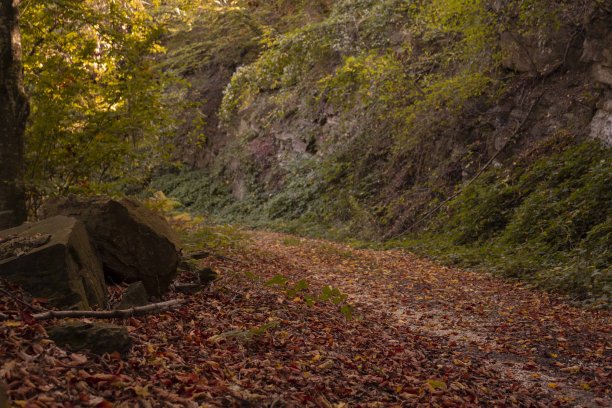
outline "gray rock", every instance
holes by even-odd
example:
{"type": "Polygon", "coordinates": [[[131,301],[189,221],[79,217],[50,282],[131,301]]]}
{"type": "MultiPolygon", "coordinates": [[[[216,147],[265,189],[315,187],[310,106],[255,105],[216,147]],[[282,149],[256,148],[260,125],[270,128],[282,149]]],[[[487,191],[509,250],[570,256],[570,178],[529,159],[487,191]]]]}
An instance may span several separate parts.
{"type": "Polygon", "coordinates": [[[545,75],[550,73],[556,69],[563,63],[565,52],[567,46],[564,42],[571,37],[567,31],[562,31],[545,35],[541,33],[536,33],[524,35],[514,32],[503,32],[500,39],[500,43],[502,54],[502,63],[505,68],[519,72],[545,75]]]}
{"type": "Polygon", "coordinates": [[[83,221],[100,255],[106,276],[116,282],[133,282],[142,281],[149,295],[159,297],[166,291],[176,275],[179,258],[179,241],[169,225],[162,217],[137,202],[128,199],[114,200],[107,197],[79,197],[72,196],[48,200],[41,209],[41,215],[46,217],[61,214],[75,217],[83,221]]]}
{"type": "Polygon", "coordinates": [[[136,282],[128,286],[125,291],[120,302],[114,308],[118,310],[133,308],[134,307],[144,306],[149,303],[148,295],[145,287],[142,282],[136,282]]]}
{"type": "Polygon", "coordinates": [[[599,82],[607,85],[612,87],[612,66],[606,66],[602,64],[594,64],[591,72],[592,76],[595,80],[599,82]]]}
{"type": "Polygon", "coordinates": [[[218,274],[210,268],[204,268],[196,272],[198,282],[203,285],[212,283],[214,281],[218,278],[218,274]]]}
{"type": "Polygon", "coordinates": [[[0,246],[0,276],[19,285],[33,296],[48,299],[51,306],[67,309],[89,309],[97,307],[104,308],[107,303],[107,291],[101,264],[90,241],[84,225],[76,219],[63,216],[57,216],[35,223],[25,224],[18,227],[0,232],[0,237],[9,237],[0,246]]]}
{"type": "Polygon", "coordinates": [[[51,234],[44,234],[36,233],[31,235],[23,236],[12,235],[5,238],[0,238],[0,259],[7,259],[13,257],[19,257],[29,252],[34,249],[44,245],[49,242],[51,238],[51,234]]]}
{"type": "Polygon", "coordinates": [[[194,283],[186,283],[184,284],[179,284],[175,286],[175,288],[176,292],[189,295],[193,295],[198,293],[202,291],[204,288],[204,286],[200,284],[194,283]]]}
{"type": "Polygon", "coordinates": [[[49,336],[58,346],[67,347],[73,351],[79,351],[88,350],[95,354],[101,355],[107,353],[118,352],[124,356],[128,353],[132,345],[132,341],[125,327],[102,323],[88,323],[77,321],[63,323],[52,327],[47,330],[49,336]]]}
{"type": "Polygon", "coordinates": [[[590,137],[594,139],[598,139],[608,146],[612,146],[612,99],[606,102],[601,109],[597,111],[591,123],[591,130],[590,137]]]}
{"type": "Polygon", "coordinates": [[[595,80],[612,87],[612,27],[609,22],[603,20],[591,25],[583,44],[583,52],[580,61],[593,64],[591,72],[592,76],[595,80]]]}

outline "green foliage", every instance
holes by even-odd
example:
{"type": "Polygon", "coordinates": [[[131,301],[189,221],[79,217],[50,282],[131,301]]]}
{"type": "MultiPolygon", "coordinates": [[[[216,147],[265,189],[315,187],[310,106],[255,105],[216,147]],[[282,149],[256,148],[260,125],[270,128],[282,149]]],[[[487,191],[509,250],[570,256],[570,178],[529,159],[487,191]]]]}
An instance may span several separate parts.
{"type": "Polygon", "coordinates": [[[326,19],[274,37],[264,36],[265,50],[254,63],[239,68],[227,88],[220,113],[225,122],[230,122],[237,112],[254,104],[259,94],[271,92],[285,92],[289,89],[302,94],[316,83],[318,88],[316,101],[329,103],[346,112],[345,120],[353,120],[355,107],[392,126],[400,148],[407,141],[431,136],[436,133],[431,124],[441,117],[457,115],[466,101],[488,91],[493,83],[491,76],[498,62],[495,40],[497,22],[483,2],[466,2],[450,0],[441,0],[426,4],[394,0],[378,1],[347,0],[336,3],[326,19]]]}
{"type": "Polygon", "coordinates": [[[159,8],[147,7],[138,0],[102,3],[95,1],[48,1],[30,0],[22,3],[22,24],[25,77],[32,109],[26,136],[27,168],[26,174],[32,205],[47,194],[64,194],[68,192],[116,192],[127,184],[137,183],[148,176],[154,167],[169,160],[172,147],[170,135],[176,126],[169,108],[178,104],[165,90],[174,80],[156,67],[156,58],[165,52],[159,41],[163,30],[159,8]]]}
{"type": "Polygon", "coordinates": [[[288,280],[287,278],[282,275],[275,275],[275,276],[266,282],[266,286],[279,286],[283,287],[287,284],[288,280]]]}
{"type": "Polygon", "coordinates": [[[561,152],[543,156],[532,163],[525,159],[508,173],[497,170],[490,171],[462,192],[450,205],[448,215],[440,217],[429,232],[420,239],[405,241],[406,246],[437,255],[446,261],[459,262],[463,265],[475,265],[481,263],[505,276],[530,280],[544,287],[568,292],[582,299],[596,300],[604,304],[610,301],[612,294],[612,278],[610,274],[612,227],[612,211],[609,205],[612,200],[612,172],[610,164],[612,157],[610,151],[596,142],[585,142],[574,146],[563,147],[561,152]]]}
{"type": "Polygon", "coordinates": [[[398,0],[370,1],[342,1],[335,4],[329,16],[324,20],[304,25],[276,36],[274,31],[267,30],[260,40],[265,49],[254,63],[238,69],[227,88],[221,111],[222,118],[229,122],[236,110],[249,106],[261,92],[292,88],[299,84],[303,86],[311,81],[316,82],[338,60],[338,56],[351,54],[374,44],[378,47],[390,43],[386,35],[402,23],[400,15],[406,8],[404,2],[398,0]],[[309,77],[310,81],[305,81],[304,76],[309,77]]]}
{"type": "Polygon", "coordinates": [[[344,294],[337,288],[330,286],[324,286],[319,297],[319,301],[330,301],[337,305],[346,301],[349,295],[344,294]]]}
{"type": "Polygon", "coordinates": [[[150,188],[156,191],[162,191],[168,196],[180,202],[183,206],[188,208],[192,211],[204,214],[221,211],[225,207],[231,205],[231,190],[219,177],[215,177],[204,171],[192,171],[178,174],[174,174],[170,173],[156,179],[151,183],[150,188]]]}
{"type": "Polygon", "coordinates": [[[301,241],[299,238],[291,237],[287,237],[282,240],[283,245],[288,246],[299,246],[301,245],[301,241]]]}
{"type": "Polygon", "coordinates": [[[493,235],[504,229],[513,213],[514,205],[518,198],[517,188],[497,182],[495,173],[484,175],[477,185],[465,190],[453,204],[456,212],[452,220],[452,228],[456,235],[455,242],[459,244],[468,244],[488,240],[493,235]]]}
{"type": "MultiPolygon", "coordinates": [[[[263,283],[264,285],[282,290],[288,299],[295,301],[304,301],[308,306],[312,306],[317,302],[330,302],[337,306],[339,311],[344,315],[347,320],[352,319],[354,310],[353,306],[348,301],[348,295],[342,292],[338,288],[331,286],[324,286],[318,294],[308,290],[310,286],[307,280],[303,279],[292,284],[285,276],[278,274],[263,283]]],[[[260,277],[254,273],[248,272],[246,274],[247,278],[253,281],[259,281],[260,277]]]]}
{"type": "Polygon", "coordinates": [[[275,41],[266,39],[268,49],[261,54],[256,62],[246,67],[240,67],[233,76],[226,89],[221,109],[221,118],[226,121],[230,120],[232,114],[237,110],[243,109],[253,102],[255,97],[261,92],[277,90],[294,86],[304,73],[308,62],[316,60],[324,60],[330,57],[330,44],[319,42],[319,31],[310,27],[286,35],[275,41]]]}
{"type": "Polygon", "coordinates": [[[144,200],[144,204],[167,219],[170,224],[181,234],[182,241],[184,248],[187,252],[196,252],[201,250],[216,251],[220,251],[238,248],[248,239],[245,234],[235,227],[227,225],[213,225],[202,216],[193,216],[189,213],[183,211],[184,205],[179,201],[175,199],[169,198],[161,191],[157,191],[150,197],[144,200]]]}
{"type": "Polygon", "coordinates": [[[207,250],[217,252],[222,252],[226,250],[239,248],[246,242],[248,242],[248,236],[242,232],[239,228],[231,225],[213,225],[207,221],[197,223],[197,226],[186,231],[181,234],[183,245],[186,251],[191,252],[195,252],[201,250],[207,250]]]}
{"type": "MultiPolygon", "coordinates": [[[[219,40],[210,37],[205,54],[200,61],[208,62],[216,45],[252,53],[244,65],[238,68],[227,86],[220,114],[235,141],[218,162],[241,161],[240,169],[221,166],[217,173],[187,173],[162,177],[156,187],[195,210],[209,214],[217,221],[232,222],[330,238],[374,240],[401,234],[416,218],[448,196],[484,156],[482,141],[491,135],[490,122],[480,114],[504,93],[508,72],[500,70],[499,33],[510,30],[537,38],[562,26],[577,27],[584,12],[576,2],[536,0],[499,2],[451,0],[417,1],[395,0],[338,0],[315,18],[308,18],[306,3],[274,2],[253,6],[241,1],[218,17],[219,27],[228,25],[227,30],[212,26],[219,40]],[[262,162],[251,152],[259,140],[298,128],[303,142],[316,141],[316,149],[303,154],[281,146],[277,154],[297,157],[262,162]],[[243,21],[242,11],[248,11],[250,20],[237,28],[229,21],[243,21]],[[290,19],[287,10],[297,11],[290,19]]],[[[510,171],[499,169],[489,171],[451,203],[450,216],[439,219],[440,226],[430,226],[429,245],[419,239],[409,243],[464,265],[487,264],[505,276],[525,278],[548,287],[575,293],[582,298],[602,295],[606,291],[609,233],[608,221],[596,209],[606,207],[609,159],[597,166],[596,147],[587,146],[552,161],[523,161],[510,171]]],[[[291,142],[277,137],[275,144],[291,142]]]]}
{"type": "Polygon", "coordinates": [[[410,78],[406,77],[402,64],[393,54],[389,53],[381,55],[372,52],[359,55],[346,57],[342,65],[331,75],[327,76],[319,81],[319,85],[322,89],[322,93],[331,102],[346,109],[351,108],[356,104],[363,106],[375,106],[382,110],[404,101],[396,99],[400,94],[408,92],[410,78]]]}

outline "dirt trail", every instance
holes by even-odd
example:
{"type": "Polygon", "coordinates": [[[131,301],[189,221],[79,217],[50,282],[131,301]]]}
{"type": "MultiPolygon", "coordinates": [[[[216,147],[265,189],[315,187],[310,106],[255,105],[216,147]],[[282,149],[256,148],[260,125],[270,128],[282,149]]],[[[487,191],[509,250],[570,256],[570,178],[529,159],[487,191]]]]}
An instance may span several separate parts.
{"type": "MultiPolygon", "coordinates": [[[[363,336],[374,336],[373,342],[392,333],[397,333],[397,340],[385,339],[391,344],[401,345],[402,335],[435,344],[449,359],[444,363],[466,368],[466,372],[477,371],[487,372],[511,389],[529,390],[529,397],[546,405],[552,401],[579,406],[611,406],[606,387],[610,382],[610,313],[583,310],[554,300],[554,296],[482,274],[444,267],[402,251],[355,250],[346,246],[324,241],[292,238],[281,234],[259,232],[254,234],[255,250],[263,260],[251,266],[268,275],[279,271],[295,280],[304,279],[319,286],[333,285],[349,295],[349,300],[356,308],[355,316],[369,329],[363,336]]],[[[492,387],[483,375],[481,390],[492,387]]],[[[375,363],[384,368],[386,362],[383,358],[375,363]]],[[[509,394],[507,402],[514,402],[509,394]]]]}
{"type": "MultiPolygon", "coordinates": [[[[9,393],[19,406],[166,407],[252,406],[257,407],[402,407],[425,406],[454,407],[485,406],[611,406],[610,383],[610,312],[582,310],[555,300],[552,296],[481,274],[446,268],[400,251],[355,250],[338,244],[264,232],[252,232],[248,243],[220,258],[208,257],[201,262],[221,272],[222,278],[208,290],[187,297],[186,307],[158,315],[114,321],[127,327],[135,343],[129,357],[81,355],[59,349],[47,340],[44,325],[13,322],[0,323],[0,376],[9,384],[9,393]],[[329,284],[342,290],[355,309],[349,321],[330,299],[307,305],[308,295],[317,295],[329,284]],[[310,287],[300,293],[287,292],[303,279],[310,287]],[[272,286],[265,283],[278,274],[289,280],[272,286]]],[[[0,312],[12,314],[20,306],[0,297],[0,312]]],[[[194,278],[185,273],[180,280],[188,281],[194,278]]],[[[185,296],[173,292],[171,298],[185,296]]]]}

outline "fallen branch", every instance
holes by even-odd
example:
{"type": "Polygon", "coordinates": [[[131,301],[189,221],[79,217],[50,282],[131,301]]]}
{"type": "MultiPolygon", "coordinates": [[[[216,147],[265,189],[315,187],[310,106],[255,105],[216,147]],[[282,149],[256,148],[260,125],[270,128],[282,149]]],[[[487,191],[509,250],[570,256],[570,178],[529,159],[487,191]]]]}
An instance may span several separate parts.
{"type": "Polygon", "coordinates": [[[16,302],[34,311],[39,312],[45,311],[47,309],[36,307],[35,307],[29,303],[24,301],[10,292],[2,288],[0,288],[0,293],[1,293],[8,297],[12,299],[16,302]]]}
{"type": "Polygon", "coordinates": [[[55,318],[87,318],[102,319],[125,318],[144,315],[155,312],[159,312],[174,308],[184,303],[186,300],[178,299],[127,309],[106,311],[91,311],[79,310],[57,311],[49,311],[32,315],[33,318],[37,320],[47,320],[55,318]]]}

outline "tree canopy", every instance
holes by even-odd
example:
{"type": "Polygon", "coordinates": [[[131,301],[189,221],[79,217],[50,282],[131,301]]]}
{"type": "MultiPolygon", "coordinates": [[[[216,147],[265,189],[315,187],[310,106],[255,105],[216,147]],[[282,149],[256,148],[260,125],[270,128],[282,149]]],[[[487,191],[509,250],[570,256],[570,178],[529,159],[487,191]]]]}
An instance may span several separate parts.
{"type": "Polygon", "coordinates": [[[63,0],[52,1],[26,0],[21,5],[26,86],[32,104],[32,118],[27,131],[27,178],[29,198],[34,207],[42,196],[78,191],[115,191],[122,185],[137,183],[148,175],[155,166],[170,159],[171,145],[169,137],[176,125],[171,108],[178,108],[172,94],[165,91],[176,79],[160,70],[157,58],[165,52],[160,41],[172,13],[171,4],[156,2],[152,5],[139,0],[111,1],[87,0],[83,1],[63,0]]]}

